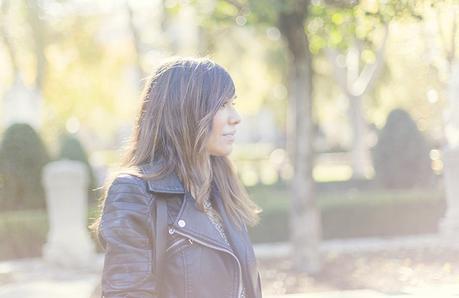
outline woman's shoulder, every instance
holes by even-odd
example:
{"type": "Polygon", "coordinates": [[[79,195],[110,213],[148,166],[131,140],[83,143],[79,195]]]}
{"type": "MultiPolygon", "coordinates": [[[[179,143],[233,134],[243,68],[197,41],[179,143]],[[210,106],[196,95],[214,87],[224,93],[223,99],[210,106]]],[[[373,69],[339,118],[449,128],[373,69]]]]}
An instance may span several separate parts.
{"type": "Polygon", "coordinates": [[[131,186],[136,186],[141,187],[145,185],[145,181],[142,177],[143,172],[140,167],[122,167],[111,171],[109,178],[108,188],[116,187],[131,186]]]}
{"type": "Polygon", "coordinates": [[[143,178],[138,176],[131,173],[119,173],[114,176],[112,181],[109,185],[107,196],[107,201],[121,201],[143,203],[150,203],[151,197],[147,190],[146,184],[143,178]]]}
{"type": "Polygon", "coordinates": [[[120,172],[115,175],[111,183],[111,186],[116,185],[136,185],[141,186],[145,184],[144,179],[139,176],[135,174],[131,173],[124,172],[120,172]]]}

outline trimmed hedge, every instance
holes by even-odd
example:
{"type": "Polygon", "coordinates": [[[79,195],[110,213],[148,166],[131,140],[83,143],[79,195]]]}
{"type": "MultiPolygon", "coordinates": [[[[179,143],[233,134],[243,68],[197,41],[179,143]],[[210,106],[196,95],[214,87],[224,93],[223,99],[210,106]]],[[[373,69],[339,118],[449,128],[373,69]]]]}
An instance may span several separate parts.
{"type": "MultiPolygon", "coordinates": [[[[439,219],[443,216],[445,209],[445,202],[441,192],[412,191],[373,191],[357,192],[352,190],[332,193],[321,193],[318,197],[318,205],[321,209],[323,234],[324,239],[371,237],[378,236],[396,236],[436,232],[439,219]]],[[[12,211],[0,213],[0,260],[25,257],[39,256],[46,237],[48,226],[46,213],[42,210],[31,210],[29,211],[12,211]]],[[[289,234],[288,221],[289,202],[286,187],[282,185],[274,186],[259,186],[249,189],[250,196],[263,208],[260,225],[249,229],[252,241],[256,243],[288,241],[289,234]]],[[[96,209],[90,209],[88,218],[95,218],[97,214],[96,209]]]]}
{"type": "Polygon", "coordinates": [[[48,228],[48,223],[46,211],[40,210],[9,211],[0,213],[0,260],[25,257],[39,256],[41,253],[41,249],[45,241],[48,228]]]}
{"type": "MultiPolygon", "coordinates": [[[[445,212],[446,204],[442,192],[412,191],[370,191],[360,192],[352,191],[318,195],[318,205],[321,211],[322,235],[323,239],[352,238],[371,237],[398,236],[429,233],[437,233],[438,223],[445,212]]],[[[289,203],[286,188],[257,187],[248,190],[252,198],[262,207],[261,222],[256,226],[249,229],[252,241],[256,243],[289,241],[289,203]]]]}
{"type": "MultiPolygon", "coordinates": [[[[45,210],[38,209],[34,210],[9,211],[0,213],[0,260],[4,260],[29,257],[36,257],[42,255],[42,248],[46,241],[47,234],[49,227],[47,214],[45,210]]],[[[91,209],[88,216],[88,224],[95,215],[96,211],[91,209]]],[[[97,246],[97,241],[93,241],[96,245],[97,251],[102,252],[101,247],[97,246]]]]}

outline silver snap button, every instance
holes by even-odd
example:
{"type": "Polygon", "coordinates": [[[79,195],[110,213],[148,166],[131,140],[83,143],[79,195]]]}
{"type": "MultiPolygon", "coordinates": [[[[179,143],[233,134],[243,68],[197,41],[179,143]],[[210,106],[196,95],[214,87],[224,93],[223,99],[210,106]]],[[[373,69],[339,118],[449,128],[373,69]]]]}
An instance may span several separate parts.
{"type": "Polygon", "coordinates": [[[179,220],[178,223],[179,226],[183,228],[184,226],[185,228],[186,222],[183,220],[179,220]]]}

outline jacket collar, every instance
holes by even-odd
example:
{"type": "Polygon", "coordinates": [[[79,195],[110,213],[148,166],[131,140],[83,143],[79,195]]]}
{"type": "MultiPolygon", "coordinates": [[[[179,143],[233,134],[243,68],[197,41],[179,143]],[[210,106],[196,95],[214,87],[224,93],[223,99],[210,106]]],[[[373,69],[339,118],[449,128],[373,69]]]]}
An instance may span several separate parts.
{"type": "MultiPolygon", "coordinates": [[[[175,173],[171,173],[159,179],[151,179],[147,180],[147,186],[149,191],[152,192],[172,194],[184,194],[185,192],[183,185],[175,173]]],[[[160,161],[147,163],[141,166],[140,167],[143,173],[147,175],[155,173],[159,170],[161,165],[163,162],[161,159],[160,161]]]]}
{"type": "MultiPolygon", "coordinates": [[[[200,211],[196,205],[196,202],[189,191],[185,190],[183,184],[175,173],[171,173],[159,179],[147,179],[147,190],[154,193],[167,194],[174,194],[183,196],[183,200],[181,202],[180,210],[177,216],[174,220],[173,224],[175,228],[212,245],[232,251],[231,247],[225,242],[206,214],[200,211]],[[185,226],[178,225],[180,220],[185,226]]],[[[155,162],[151,162],[140,167],[144,174],[152,174],[158,171],[163,161],[160,160],[155,162]]],[[[162,196],[165,198],[171,198],[175,196],[162,196]]]]}

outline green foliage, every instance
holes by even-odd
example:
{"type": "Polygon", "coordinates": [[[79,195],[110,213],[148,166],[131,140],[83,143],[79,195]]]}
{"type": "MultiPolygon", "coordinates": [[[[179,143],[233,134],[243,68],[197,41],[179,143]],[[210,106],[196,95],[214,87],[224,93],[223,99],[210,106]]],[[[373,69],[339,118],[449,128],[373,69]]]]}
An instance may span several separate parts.
{"type": "Polygon", "coordinates": [[[89,162],[88,156],[85,149],[81,143],[78,138],[72,135],[67,134],[60,137],[60,149],[58,154],[57,159],[66,159],[78,161],[82,162],[86,165],[89,177],[88,192],[88,197],[90,201],[96,201],[97,194],[94,190],[97,186],[97,182],[92,168],[89,162]]]}
{"type": "Polygon", "coordinates": [[[433,172],[431,168],[431,161],[429,155],[430,150],[429,145],[424,136],[418,129],[415,122],[405,110],[399,109],[395,109],[388,116],[385,126],[380,132],[377,143],[374,149],[373,157],[375,172],[375,178],[380,185],[387,188],[408,188],[416,186],[428,186],[432,180],[433,176],[433,172]]]}
{"type": "Polygon", "coordinates": [[[0,149],[0,171],[3,187],[0,197],[0,210],[23,209],[44,208],[46,204],[45,197],[45,193],[41,183],[42,171],[43,166],[49,162],[49,156],[45,147],[40,137],[37,133],[30,125],[22,123],[12,124],[5,132],[0,149]]]}
{"type": "MultiPolygon", "coordinates": [[[[415,1],[409,0],[404,1],[366,2],[350,2],[346,4],[342,1],[318,1],[310,5],[309,11],[308,22],[306,30],[310,39],[310,49],[313,54],[317,54],[324,48],[329,47],[344,50],[357,40],[361,46],[367,49],[367,53],[371,53],[375,47],[375,39],[378,39],[377,29],[396,19],[411,18],[419,19],[420,17],[417,11],[418,5],[415,1]]],[[[372,62],[370,57],[363,57],[367,63],[372,62]]]]}

